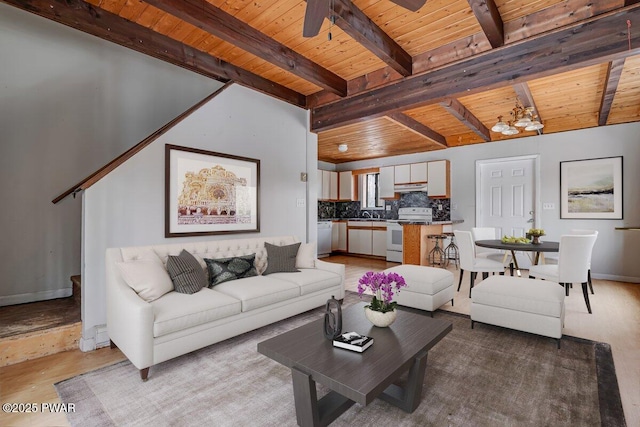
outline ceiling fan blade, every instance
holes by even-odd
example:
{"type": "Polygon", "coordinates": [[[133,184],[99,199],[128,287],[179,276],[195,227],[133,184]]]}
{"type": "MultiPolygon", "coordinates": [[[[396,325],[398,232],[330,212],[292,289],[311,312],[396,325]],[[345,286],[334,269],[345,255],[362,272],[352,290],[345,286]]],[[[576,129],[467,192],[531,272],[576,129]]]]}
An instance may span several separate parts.
{"type": "Polygon", "coordinates": [[[391,0],[391,1],[400,6],[413,12],[414,12],[420,9],[426,2],[426,0],[391,0]]]}
{"type": "Polygon", "coordinates": [[[313,37],[318,34],[322,25],[324,18],[328,17],[330,0],[307,0],[303,29],[303,37],[313,37]]]}

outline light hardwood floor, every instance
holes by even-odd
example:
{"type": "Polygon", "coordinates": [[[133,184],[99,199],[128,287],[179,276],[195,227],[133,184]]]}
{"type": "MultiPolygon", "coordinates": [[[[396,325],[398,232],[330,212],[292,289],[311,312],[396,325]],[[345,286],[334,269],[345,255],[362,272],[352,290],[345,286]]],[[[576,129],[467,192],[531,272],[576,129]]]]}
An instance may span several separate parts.
{"type": "MultiPolygon", "coordinates": [[[[640,427],[640,327],[640,285],[627,283],[599,280],[594,280],[595,295],[591,299],[593,314],[588,315],[580,288],[573,290],[566,301],[565,334],[609,343],[612,349],[627,425],[640,427]]],[[[55,403],[60,401],[52,384],[67,378],[121,361],[125,358],[120,351],[107,348],[84,354],[77,349],[6,367],[0,368],[0,395],[2,403],[8,402],[23,403],[55,403]]],[[[356,291],[358,279],[368,270],[378,271],[397,264],[378,260],[345,256],[333,256],[323,260],[346,264],[346,286],[348,290],[356,291]]],[[[0,426],[51,426],[68,425],[65,415],[60,413],[16,414],[0,413],[0,426]]],[[[455,294],[453,308],[449,303],[441,308],[448,310],[468,314],[470,306],[468,277],[465,275],[461,290],[455,294]]],[[[457,285],[458,271],[451,267],[457,285]]]]}

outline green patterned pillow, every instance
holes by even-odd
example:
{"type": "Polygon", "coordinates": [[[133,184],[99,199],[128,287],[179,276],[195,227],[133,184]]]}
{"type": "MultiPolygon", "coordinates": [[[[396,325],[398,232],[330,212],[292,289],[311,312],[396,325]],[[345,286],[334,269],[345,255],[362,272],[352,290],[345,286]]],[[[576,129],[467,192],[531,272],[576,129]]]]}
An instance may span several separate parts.
{"type": "Polygon", "coordinates": [[[221,283],[232,280],[248,277],[257,276],[257,271],[254,265],[255,258],[255,254],[219,259],[204,259],[209,273],[209,286],[210,288],[221,283]]]}

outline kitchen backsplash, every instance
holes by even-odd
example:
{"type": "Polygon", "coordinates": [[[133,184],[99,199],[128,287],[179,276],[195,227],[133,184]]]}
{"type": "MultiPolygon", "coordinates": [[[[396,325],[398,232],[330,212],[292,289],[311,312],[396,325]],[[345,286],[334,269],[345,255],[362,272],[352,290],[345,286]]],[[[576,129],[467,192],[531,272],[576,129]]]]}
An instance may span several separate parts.
{"type": "Polygon", "coordinates": [[[359,218],[377,217],[387,219],[398,219],[398,209],[401,207],[431,207],[433,210],[433,221],[447,221],[451,219],[450,204],[450,199],[430,199],[425,192],[410,192],[408,193],[402,193],[399,200],[389,200],[385,201],[385,210],[372,210],[370,209],[360,210],[361,205],[359,201],[347,202],[334,202],[318,201],[318,219],[336,219],[359,218]],[[387,210],[387,206],[390,206],[390,210],[387,210]],[[439,208],[440,204],[442,207],[441,211],[439,208]],[[368,211],[368,215],[364,213],[368,211]]]}

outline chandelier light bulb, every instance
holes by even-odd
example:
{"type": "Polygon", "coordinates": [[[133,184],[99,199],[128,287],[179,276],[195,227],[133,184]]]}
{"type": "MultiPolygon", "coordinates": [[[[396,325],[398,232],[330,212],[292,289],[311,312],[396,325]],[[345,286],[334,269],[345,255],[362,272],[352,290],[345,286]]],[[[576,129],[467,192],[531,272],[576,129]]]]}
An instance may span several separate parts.
{"type": "Polygon", "coordinates": [[[498,118],[498,122],[490,129],[494,132],[502,132],[508,129],[510,127],[506,123],[502,121],[502,116],[499,116],[498,118]]]}
{"type": "Polygon", "coordinates": [[[343,153],[347,151],[348,149],[348,148],[347,144],[342,144],[338,145],[338,151],[343,153]]]}

